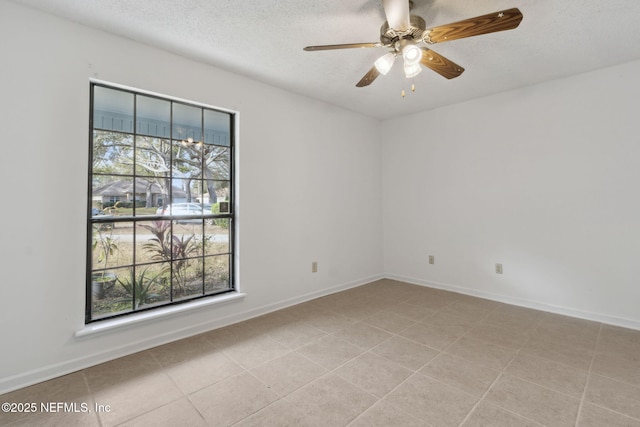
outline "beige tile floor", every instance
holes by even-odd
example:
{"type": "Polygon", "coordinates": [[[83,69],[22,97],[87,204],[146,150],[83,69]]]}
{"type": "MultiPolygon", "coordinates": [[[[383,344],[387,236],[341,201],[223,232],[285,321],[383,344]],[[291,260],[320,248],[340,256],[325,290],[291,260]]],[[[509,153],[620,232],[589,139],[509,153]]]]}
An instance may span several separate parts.
{"type": "Polygon", "coordinates": [[[384,280],[324,297],[235,325],[145,351],[1,396],[0,402],[85,402],[92,411],[85,413],[0,414],[0,425],[105,426],[426,426],[640,426],[640,332],[388,280],[384,280]],[[94,404],[110,405],[110,412],[95,413],[94,404]]]}

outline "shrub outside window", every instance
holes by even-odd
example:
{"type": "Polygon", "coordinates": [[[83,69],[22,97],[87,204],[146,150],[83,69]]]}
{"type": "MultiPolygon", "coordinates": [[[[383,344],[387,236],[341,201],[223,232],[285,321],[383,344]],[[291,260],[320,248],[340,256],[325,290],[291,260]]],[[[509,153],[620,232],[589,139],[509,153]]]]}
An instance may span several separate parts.
{"type": "Polygon", "coordinates": [[[234,207],[233,165],[234,127],[233,113],[202,105],[102,83],[91,82],[89,200],[88,218],[86,323],[234,291],[233,263],[234,207]]]}

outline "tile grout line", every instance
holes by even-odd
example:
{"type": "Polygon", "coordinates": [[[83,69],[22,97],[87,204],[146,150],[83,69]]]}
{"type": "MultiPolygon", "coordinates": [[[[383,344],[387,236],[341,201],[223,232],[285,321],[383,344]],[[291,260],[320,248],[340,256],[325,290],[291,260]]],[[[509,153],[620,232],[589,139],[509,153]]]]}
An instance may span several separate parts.
{"type": "MultiPolygon", "coordinates": [[[[362,352],[330,371],[330,372],[366,393],[377,399],[372,405],[363,411],[347,424],[348,425],[352,424],[368,410],[379,403],[385,403],[383,400],[406,382],[417,374],[422,375],[417,371],[423,368],[428,362],[424,364],[419,368],[415,370],[405,367],[395,361],[379,355],[372,353],[373,354],[398,365],[399,366],[412,371],[410,375],[390,390],[383,396],[379,397],[370,393],[359,386],[346,379],[334,372],[339,368],[344,366],[350,362],[366,353],[370,353],[372,349],[394,338],[400,338],[420,345],[436,351],[440,354],[441,350],[434,349],[423,344],[402,336],[395,332],[388,331],[384,329],[368,324],[363,321],[367,319],[362,319],[356,323],[364,323],[369,326],[373,327],[388,333],[392,335],[374,346],[362,352]]],[[[442,307],[424,318],[420,320],[408,319],[414,322],[400,331],[397,332],[401,332],[409,328],[434,315],[445,307],[442,307]]],[[[425,421],[424,419],[418,418],[402,409],[388,403],[386,403],[395,409],[398,410],[414,419],[427,424],[427,427],[432,426],[425,421]]],[[[406,299],[396,304],[404,303],[411,298],[406,299]]],[[[383,309],[376,312],[375,314],[388,310],[383,309]]]]}
{"type": "Polygon", "coordinates": [[[640,417],[636,417],[623,413],[611,408],[596,403],[590,402],[585,402],[590,405],[598,407],[598,408],[606,410],[606,411],[614,413],[623,417],[631,420],[640,422],[640,417]]]}
{"type": "MultiPolygon", "coordinates": [[[[543,321],[545,316],[541,316],[541,318],[537,322],[535,326],[531,331],[524,342],[514,353],[511,359],[504,367],[500,373],[487,389],[476,403],[467,414],[463,421],[458,425],[460,427],[467,421],[470,416],[480,404],[482,402],[483,402],[495,384],[505,375],[507,370],[512,363],[522,350],[543,321]]],[[[501,406],[490,403],[502,409],[519,417],[535,423],[540,424],[535,421],[528,418],[520,414],[512,412],[512,411],[501,406]]]]}
{"type": "MultiPolygon", "coordinates": [[[[175,387],[175,388],[181,392],[182,396],[170,401],[163,404],[157,407],[136,415],[132,417],[122,421],[116,425],[116,427],[120,425],[125,424],[129,422],[161,408],[174,403],[181,399],[186,398],[189,403],[204,421],[205,419],[204,417],[190,399],[189,394],[184,392],[175,381],[172,376],[168,374],[165,367],[151,349],[148,350],[144,350],[149,352],[150,356],[157,362],[160,367],[160,371],[164,374],[175,387]]],[[[180,364],[184,363],[188,363],[191,361],[178,363],[180,364]]]]}
{"type": "MultiPolygon", "coordinates": [[[[467,392],[459,389],[440,380],[418,372],[422,369],[438,356],[444,353],[444,350],[457,341],[459,338],[455,340],[440,350],[434,348],[402,336],[396,333],[390,332],[393,336],[388,338],[378,345],[389,340],[395,336],[434,350],[438,352],[435,356],[425,363],[419,368],[415,370],[406,378],[386,393],[384,396],[380,397],[376,403],[382,402],[387,397],[409,380],[414,377],[422,376],[427,377],[443,385],[468,395],[473,396],[467,392]]],[[[455,303],[455,301],[437,310],[433,313],[419,321],[416,321],[411,325],[398,332],[401,332],[435,315],[442,310],[442,309],[455,303]]],[[[389,403],[387,404],[400,411],[424,423],[428,424],[427,421],[416,417],[402,409],[395,406],[389,403]]],[[[389,360],[403,367],[405,367],[392,360],[383,357],[385,360],[389,360]]],[[[483,319],[487,317],[493,310],[487,313],[483,319]]],[[[366,352],[370,352],[375,346],[373,348],[366,351],[366,352]]],[[[361,413],[356,419],[363,414],[361,413]]],[[[359,388],[357,385],[353,384],[355,386],[359,388]]],[[[347,381],[352,384],[351,382],[345,379],[347,381]]],[[[351,423],[356,420],[354,419],[351,423]]]]}
{"type": "MultiPolygon", "coordinates": [[[[383,400],[394,392],[413,377],[417,375],[422,375],[418,371],[414,371],[414,372],[390,390],[383,396],[379,398],[376,403],[381,402],[385,403],[390,406],[397,410],[421,421],[422,422],[427,423],[427,421],[417,417],[409,413],[403,409],[396,406],[392,404],[387,402],[383,402],[383,400]]],[[[429,424],[427,427],[431,426],[429,424]]]]}
{"type": "Polygon", "coordinates": [[[587,377],[586,382],[585,380],[584,388],[576,416],[575,424],[576,426],[580,419],[585,401],[588,387],[591,380],[592,374],[592,368],[594,363],[599,342],[602,334],[603,325],[601,322],[600,324],[596,341],[593,348],[593,352],[589,366],[587,377]]]}
{"type": "MultiPolygon", "coordinates": [[[[362,347],[358,348],[363,351],[341,364],[329,370],[319,377],[300,387],[297,390],[331,374],[335,375],[365,393],[376,399],[373,404],[364,410],[348,423],[351,424],[368,410],[377,404],[382,402],[384,398],[393,392],[408,380],[416,375],[425,376],[418,371],[428,364],[432,360],[439,355],[443,353],[445,349],[452,345],[465,335],[468,331],[464,333],[458,338],[441,350],[434,349],[421,343],[397,334],[407,329],[436,315],[446,307],[453,305],[456,301],[453,301],[430,314],[421,320],[407,319],[414,322],[396,333],[377,326],[367,323],[366,320],[382,312],[389,311],[385,309],[378,310],[366,317],[357,319],[351,318],[354,322],[354,324],[363,324],[382,331],[388,333],[390,336],[370,348],[362,350],[362,347]],[[413,370],[405,367],[397,363],[396,361],[380,356],[384,359],[397,364],[399,366],[412,371],[411,374],[383,396],[381,397],[374,395],[336,373],[336,371],[364,354],[369,353],[374,354],[376,353],[371,353],[372,349],[395,337],[405,339],[438,352],[433,358],[423,364],[420,368],[413,370]]],[[[437,379],[432,379],[437,382],[446,386],[467,394],[469,394],[437,379]]],[[[324,337],[331,335],[340,340],[349,344],[349,342],[335,335],[338,331],[334,331],[323,336],[324,337]]],[[[399,410],[415,419],[420,419],[403,410],[392,405],[395,409],[399,410]]],[[[487,312],[482,318],[484,320],[493,312],[498,309],[495,308],[487,312]]],[[[291,392],[286,395],[280,397],[278,400],[286,400],[286,397],[294,392],[291,392]]],[[[303,345],[291,351],[297,353],[298,349],[303,347],[308,344],[303,345]]],[[[398,304],[404,303],[411,299],[408,298],[397,303],[398,304]]],[[[463,319],[461,316],[455,316],[455,313],[451,313],[456,317],[463,319]]],[[[320,365],[314,362],[317,365],[325,369],[328,369],[320,365]]],[[[302,356],[309,360],[313,361],[302,354],[302,356]]],[[[317,338],[311,341],[316,341],[322,337],[317,338]]],[[[273,401],[268,407],[275,403],[273,401]]],[[[348,327],[340,329],[348,329],[348,327]]],[[[258,379],[262,383],[264,383],[258,379]]]]}
{"type": "MultiPolygon", "coordinates": [[[[282,396],[274,390],[267,384],[247,369],[244,373],[249,375],[257,381],[265,386],[269,390],[278,396],[278,398],[272,402],[265,406],[258,409],[236,421],[231,424],[231,426],[235,425],[241,422],[263,410],[285,399],[285,397],[294,392],[287,393],[287,395],[282,396]]],[[[203,417],[206,420],[207,419],[203,417]]]]}
{"type": "MultiPolygon", "coordinates": [[[[93,402],[92,402],[95,406],[96,400],[96,399],[92,390],[89,384],[88,378],[85,374],[85,369],[82,369],[80,372],[86,387],[93,402]]],[[[95,415],[98,421],[98,425],[101,427],[105,427],[98,413],[95,414],[95,415]]]]}
{"type": "MultiPolygon", "coordinates": [[[[215,344],[210,337],[205,337],[205,340],[214,346],[211,353],[219,352],[241,368],[242,372],[232,375],[226,377],[192,392],[186,393],[178,386],[170,375],[166,374],[176,386],[183,394],[191,406],[205,423],[207,423],[207,419],[194,402],[192,401],[191,396],[207,388],[220,383],[237,377],[244,374],[248,374],[271,390],[266,384],[250,372],[250,369],[246,367],[226,352],[224,351],[224,347],[219,349],[215,348],[215,344]]],[[[250,339],[257,337],[265,337],[274,342],[279,343],[266,335],[264,332],[260,331],[248,324],[246,326],[258,334],[250,339]]],[[[151,352],[153,357],[159,362],[163,370],[166,369],[153,353],[151,352]]],[[[259,411],[259,410],[233,423],[235,424],[259,411]]],[[[275,401],[266,406],[267,407],[281,399],[280,397],[275,401]]],[[[179,364],[191,363],[190,361],[180,362],[179,364]]],[[[237,343],[237,339],[233,339],[233,344],[237,343]]],[[[290,351],[288,354],[294,351],[290,351]]],[[[263,363],[269,363],[267,361],[263,363]]]]}
{"type": "MultiPolygon", "coordinates": [[[[282,396],[279,395],[277,400],[238,421],[239,422],[272,405],[281,400],[287,400],[286,397],[299,390],[317,381],[330,375],[334,375],[355,387],[375,399],[374,403],[358,414],[353,420],[349,421],[349,425],[352,423],[365,412],[381,401],[381,398],[371,393],[336,373],[337,370],[366,353],[370,352],[371,349],[391,339],[395,334],[382,328],[366,323],[365,320],[372,316],[361,319],[357,319],[349,318],[355,322],[348,327],[329,333],[318,328],[315,328],[326,333],[324,335],[313,339],[309,342],[291,350],[288,354],[294,353],[302,357],[325,370],[323,374],[292,391],[282,396]],[[298,351],[300,349],[327,336],[332,336],[336,339],[352,345],[362,351],[341,364],[331,369],[325,367],[314,361],[298,351]],[[363,349],[335,335],[335,333],[359,323],[363,324],[390,334],[391,335],[379,343],[368,349],[363,349]]],[[[264,385],[270,389],[268,385],[251,373],[249,368],[246,371],[264,385]]],[[[260,364],[259,366],[263,365],[279,358],[279,357],[260,364]]],[[[385,310],[381,309],[372,314],[373,316],[385,310]]]]}

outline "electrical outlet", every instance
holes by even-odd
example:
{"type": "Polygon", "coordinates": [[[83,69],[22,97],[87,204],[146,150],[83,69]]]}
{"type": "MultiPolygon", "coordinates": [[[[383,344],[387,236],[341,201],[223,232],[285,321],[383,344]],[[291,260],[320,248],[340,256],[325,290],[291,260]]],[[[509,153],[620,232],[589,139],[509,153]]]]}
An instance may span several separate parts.
{"type": "Polygon", "coordinates": [[[312,273],[317,273],[318,269],[318,263],[319,262],[316,261],[312,262],[312,269],[311,267],[312,273]]]}
{"type": "Polygon", "coordinates": [[[496,263],[495,266],[495,272],[498,274],[503,274],[503,267],[501,263],[496,263]]]}
{"type": "Polygon", "coordinates": [[[429,255],[429,264],[435,264],[435,256],[431,255],[429,255]]]}

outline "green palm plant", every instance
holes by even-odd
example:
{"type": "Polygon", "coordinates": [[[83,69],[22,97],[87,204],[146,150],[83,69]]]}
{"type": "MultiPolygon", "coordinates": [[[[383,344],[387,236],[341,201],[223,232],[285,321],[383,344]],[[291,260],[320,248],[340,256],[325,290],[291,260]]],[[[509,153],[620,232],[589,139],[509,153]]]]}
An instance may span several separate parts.
{"type": "Polygon", "coordinates": [[[133,304],[135,309],[139,308],[142,305],[147,304],[159,296],[158,294],[153,292],[152,286],[156,283],[156,280],[160,274],[156,274],[154,277],[149,277],[147,268],[141,271],[137,276],[133,268],[131,268],[128,276],[117,278],[118,284],[122,286],[127,294],[130,298],[126,300],[128,302],[135,297],[133,304]]]}

